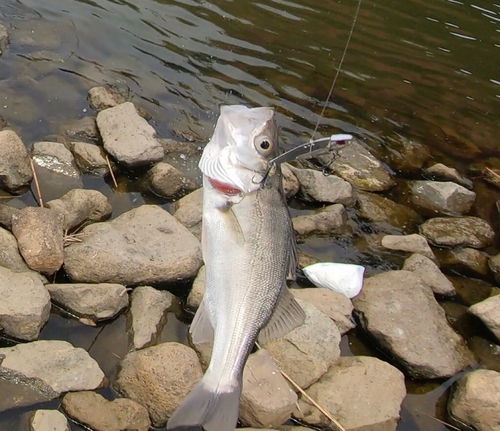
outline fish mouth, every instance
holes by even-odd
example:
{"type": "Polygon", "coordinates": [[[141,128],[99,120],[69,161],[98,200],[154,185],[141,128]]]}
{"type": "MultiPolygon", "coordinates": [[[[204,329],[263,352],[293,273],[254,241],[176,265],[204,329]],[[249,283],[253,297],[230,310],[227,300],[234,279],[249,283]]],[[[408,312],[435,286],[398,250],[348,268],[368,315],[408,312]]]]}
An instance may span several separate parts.
{"type": "Polygon", "coordinates": [[[229,195],[236,195],[243,192],[239,189],[230,184],[225,183],[209,177],[207,177],[208,180],[212,187],[216,190],[224,194],[229,195]]]}

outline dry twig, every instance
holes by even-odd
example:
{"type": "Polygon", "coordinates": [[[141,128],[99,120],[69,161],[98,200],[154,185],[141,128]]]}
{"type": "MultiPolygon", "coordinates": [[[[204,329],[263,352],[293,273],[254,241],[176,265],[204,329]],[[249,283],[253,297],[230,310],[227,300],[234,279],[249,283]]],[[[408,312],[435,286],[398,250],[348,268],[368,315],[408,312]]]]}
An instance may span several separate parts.
{"type": "Polygon", "coordinates": [[[118,185],[115,177],[114,174],[110,161],[108,155],[106,155],[106,160],[110,173],[112,180],[114,184],[115,188],[118,188],[118,185]]]}
{"type": "Polygon", "coordinates": [[[30,163],[33,174],[35,185],[36,190],[38,198],[38,203],[40,207],[44,207],[44,204],[39,183],[37,174],[34,165],[32,158],[30,156],[30,163]]]}
{"type": "Polygon", "coordinates": [[[82,241],[81,237],[85,235],[84,233],[78,233],[68,234],[68,230],[66,230],[64,234],[63,241],[63,246],[65,247],[73,243],[81,243],[82,241]]]}

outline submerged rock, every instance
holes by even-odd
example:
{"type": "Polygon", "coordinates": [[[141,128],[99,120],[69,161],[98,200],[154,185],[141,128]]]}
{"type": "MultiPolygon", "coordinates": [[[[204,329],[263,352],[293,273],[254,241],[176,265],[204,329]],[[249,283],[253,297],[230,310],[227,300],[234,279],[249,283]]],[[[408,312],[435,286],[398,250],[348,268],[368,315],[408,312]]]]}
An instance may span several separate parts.
{"type": "Polygon", "coordinates": [[[426,257],[431,260],[435,260],[434,254],[427,241],[423,236],[416,234],[409,235],[386,235],[382,237],[381,243],[383,247],[392,250],[404,251],[406,252],[417,253],[426,257]]]}
{"type": "Polygon", "coordinates": [[[341,204],[335,204],[326,207],[323,209],[311,215],[297,216],[292,218],[293,226],[295,232],[298,236],[319,235],[333,235],[341,232],[345,225],[346,221],[346,215],[344,206],[341,204]]]}
{"type": "MultiPolygon", "coordinates": [[[[331,367],[325,375],[305,391],[317,402],[335,418],[347,430],[375,429],[387,431],[396,429],[400,414],[401,403],[406,395],[404,376],[399,370],[387,363],[373,357],[341,357],[339,363],[331,367]]],[[[317,426],[331,427],[332,423],[324,416],[302,396],[294,413],[295,418],[317,426]]]]}
{"type": "Polygon", "coordinates": [[[500,431],[500,410],[498,407],[500,404],[500,373],[489,370],[476,370],[461,378],[456,384],[455,390],[452,395],[448,404],[448,408],[452,416],[462,422],[478,431],[500,431]]]}
{"type": "Polygon", "coordinates": [[[30,431],[71,431],[70,427],[66,418],[62,413],[57,410],[36,410],[32,415],[30,419],[30,431]]]}
{"type": "Polygon", "coordinates": [[[97,111],[101,111],[110,108],[114,107],[125,102],[126,102],[126,98],[118,92],[106,87],[92,87],[88,92],[87,98],[89,102],[91,108],[97,111]]]}
{"type": "Polygon", "coordinates": [[[20,138],[14,131],[8,130],[0,131],[0,188],[13,192],[29,184],[33,177],[26,148],[20,138]]]}
{"type": "Polygon", "coordinates": [[[400,136],[399,139],[393,139],[389,142],[390,148],[388,158],[388,165],[397,172],[405,174],[418,172],[424,164],[430,158],[430,153],[428,147],[415,141],[406,139],[400,136]]]}
{"type": "Polygon", "coordinates": [[[480,319],[496,337],[500,342],[500,294],[486,299],[482,301],[471,306],[468,311],[480,319]]]}
{"type": "Polygon", "coordinates": [[[437,163],[424,170],[424,175],[429,178],[433,180],[447,181],[451,181],[459,184],[469,189],[472,189],[473,185],[472,181],[465,177],[459,174],[459,172],[455,169],[447,166],[441,163],[437,163]]]}
{"type": "Polygon", "coordinates": [[[498,254],[489,258],[488,265],[494,276],[495,280],[499,283],[500,283],[500,254],[498,254]]]}
{"type": "Polygon", "coordinates": [[[86,138],[92,140],[97,140],[99,136],[96,121],[94,117],[86,117],[79,119],[70,121],[61,126],[61,132],[71,137],[81,137],[86,138]]]}
{"type": "Polygon", "coordinates": [[[470,248],[454,248],[456,249],[443,250],[439,255],[441,265],[452,270],[466,275],[484,277],[488,276],[488,260],[487,256],[478,250],[470,248]]]}
{"type": "Polygon", "coordinates": [[[126,212],[112,221],[89,225],[82,230],[82,242],[72,244],[65,248],[65,262],[64,267],[73,282],[94,283],[117,283],[127,285],[144,285],[176,282],[194,277],[202,264],[200,245],[199,241],[169,213],[159,207],[151,205],[144,205],[126,212]]]}
{"type": "Polygon", "coordinates": [[[160,162],[148,171],[146,178],[150,188],[155,194],[167,198],[173,198],[178,196],[182,192],[188,190],[192,190],[196,188],[195,184],[181,173],[176,167],[164,162],[160,162]]]}
{"type": "Polygon", "coordinates": [[[432,291],[416,274],[406,271],[391,271],[366,278],[362,292],[353,302],[362,327],[374,338],[376,342],[401,364],[410,376],[417,378],[439,378],[452,376],[472,363],[473,358],[464,341],[450,326],[443,310],[434,298],[432,291]]]}
{"type": "Polygon", "coordinates": [[[202,148],[198,145],[192,142],[181,142],[173,139],[165,138],[159,138],[158,140],[162,146],[166,155],[172,153],[180,153],[186,156],[194,156],[199,153],[202,148]]]}
{"type": "Polygon", "coordinates": [[[70,146],[74,156],[77,165],[83,173],[99,176],[105,176],[109,174],[109,167],[106,159],[106,155],[102,148],[97,145],[83,142],[71,142],[70,146]]]}
{"type": "Polygon", "coordinates": [[[428,286],[435,294],[446,296],[454,296],[456,292],[453,285],[440,270],[438,266],[430,259],[422,255],[415,253],[405,260],[402,270],[413,272],[419,276],[424,284],[428,286]]]}
{"type": "Polygon", "coordinates": [[[60,174],[67,177],[76,178],[80,178],[80,173],[76,166],[73,154],[69,151],[63,143],[55,142],[45,142],[35,142],[31,148],[31,152],[33,160],[36,164],[54,173],[60,174]]]}
{"type": "Polygon", "coordinates": [[[202,222],[202,217],[203,193],[203,188],[199,188],[180,199],[174,204],[174,217],[186,227],[191,228],[202,222]]]}

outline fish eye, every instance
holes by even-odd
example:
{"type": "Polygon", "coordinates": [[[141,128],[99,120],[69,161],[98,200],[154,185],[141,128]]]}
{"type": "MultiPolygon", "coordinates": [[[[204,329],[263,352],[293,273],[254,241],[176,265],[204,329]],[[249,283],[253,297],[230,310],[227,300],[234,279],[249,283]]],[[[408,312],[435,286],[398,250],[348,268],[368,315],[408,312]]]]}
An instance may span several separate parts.
{"type": "Polygon", "coordinates": [[[273,142],[270,138],[266,137],[260,137],[255,140],[255,146],[257,150],[260,154],[266,156],[270,154],[273,149],[273,142]]]}
{"type": "Polygon", "coordinates": [[[263,140],[260,144],[261,149],[265,150],[269,149],[270,145],[269,141],[267,140],[263,140]]]}

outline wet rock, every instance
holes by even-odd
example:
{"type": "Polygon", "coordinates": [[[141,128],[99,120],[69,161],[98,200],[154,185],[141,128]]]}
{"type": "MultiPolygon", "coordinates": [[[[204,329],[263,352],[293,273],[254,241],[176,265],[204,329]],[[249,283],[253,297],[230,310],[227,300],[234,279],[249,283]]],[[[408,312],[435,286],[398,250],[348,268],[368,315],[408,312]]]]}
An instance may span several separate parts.
{"type": "Polygon", "coordinates": [[[405,174],[418,172],[429,158],[430,154],[428,147],[415,141],[409,140],[401,137],[397,140],[391,140],[389,158],[388,164],[396,171],[405,174]]]}
{"type": "Polygon", "coordinates": [[[128,295],[125,287],[118,284],[64,284],[47,284],[48,291],[53,302],[78,316],[90,318],[94,321],[104,320],[114,318],[121,311],[128,306],[128,295]]]}
{"type": "Polygon", "coordinates": [[[28,402],[19,403],[14,399],[6,400],[9,409],[9,402],[14,406],[28,405],[56,398],[64,392],[86,390],[93,390],[101,387],[105,380],[104,374],[94,359],[82,348],[76,348],[66,341],[36,341],[11,347],[0,348],[0,357],[4,357],[0,365],[0,373],[1,379],[17,382],[16,384],[29,386],[33,392],[28,402]]]}
{"type": "Polygon", "coordinates": [[[4,229],[0,228],[0,267],[7,268],[17,273],[22,272],[32,272],[33,274],[37,274],[33,271],[33,272],[29,268],[19,252],[17,241],[15,237],[11,233],[4,229]]]}
{"type": "Polygon", "coordinates": [[[489,259],[488,263],[489,267],[493,274],[495,279],[499,284],[500,282],[500,254],[497,254],[489,259]]]}
{"type": "Polygon", "coordinates": [[[0,188],[13,192],[29,184],[33,177],[26,148],[20,138],[14,131],[8,130],[0,131],[0,188]]]}
{"type": "Polygon", "coordinates": [[[80,173],[77,169],[73,154],[66,147],[63,143],[55,142],[35,142],[32,147],[31,152],[33,160],[38,166],[45,168],[54,173],[73,178],[80,178],[80,173]]]}
{"type": "MultiPolygon", "coordinates": [[[[339,363],[331,367],[323,377],[306,390],[309,395],[332,415],[347,430],[395,430],[400,416],[401,403],[406,395],[404,376],[399,370],[387,363],[373,357],[357,356],[359,357],[341,357],[339,363]]],[[[330,421],[324,416],[302,396],[294,413],[295,417],[310,424],[327,427],[331,426],[330,421]]]]}
{"type": "Polygon", "coordinates": [[[116,389],[131,399],[146,407],[149,413],[153,426],[158,427],[164,426],[168,419],[194,386],[202,378],[202,372],[196,352],[187,346],[174,342],[170,342],[127,354],[121,365],[115,384],[116,389]]]}
{"type": "Polygon", "coordinates": [[[96,283],[108,282],[129,285],[145,285],[176,282],[194,277],[202,264],[200,245],[199,241],[169,213],[155,205],[144,205],[126,212],[112,221],[89,225],[82,230],[82,242],[72,244],[65,248],[65,269],[73,282],[96,283]]]}
{"type": "Polygon", "coordinates": [[[141,165],[145,165],[161,161],[164,155],[163,148],[155,137],[156,133],[152,126],[149,125],[146,120],[139,115],[134,105],[130,102],[126,102],[114,107],[100,111],[97,116],[97,124],[104,143],[105,150],[109,153],[119,162],[124,164],[129,167],[136,167],[141,165]]]}
{"type": "Polygon", "coordinates": [[[278,427],[289,419],[297,401],[297,395],[291,390],[289,385],[281,374],[279,369],[266,350],[261,349],[250,356],[245,366],[243,374],[243,387],[240,402],[240,413],[239,418],[245,425],[260,427],[278,427]]]}
{"type": "Polygon", "coordinates": [[[433,180],[446,181],[451,181],[461,185],[469,189],[472,189],[473,185],[472,181],[467,178],[463,176],[454,168],[449,167],[441,163],[437,163],[424,170],[424,175],[428,178],[433,180]]]}
{"type": "Polygon", "coordinates": [[[60,213],[51,209],[36,207],[25,207],[12,217],[12,231],[17,240],[20,252],[29,267],[33,270],[48,274],[51,274],[59,270],[63,262],[64,253],[63,248],[63,230],[64,216],[60,213]]]}
{"type": "Polygon", "coordinates": [[[125,102],[126,102],[126,98],[121,94],[117,91],[104,87],[92,87],[88,92],[88,98],[89,104],[91,108],[97,111],[101,111],[110,108],[114,107],[125,102]]]}
{"type": "Polygon", "coordinates": [[[6,268],[0,267],[0,327],[6,335],[20,340],[29,341],[36,340],[38,337],[42,328],[48,320],[51,306],[50,301],[50,297],[41,280],[35,275],[26,272],[16,273],[6,268]]]}
{"type": "Polygon", "coordinates": [[[397,203],[387,198],[371,193],[361,192],[359,190],[356,194],[357,198],[357,206],[360,212],[360,217],[373,223],[382,224],[388,224],[395,227],[407,230],[411,229],[417,224],[421,222],[421,217],[415,211],[408,207],[397,203]]]}
{"type": "Polygon", "coordinates": [[[406,271],[390,271],[366,279],[362,291],[353,301],[361,325],[376,341],[382,347],[403,366],[410,376],[417,378],[436,378],[449,377],[471,364],[473,355],[468,351],[462,338],[455,333],[447,321],[444,311],[434,298],[432,291],[416,274],[406,271]]]}
{"type": "Polygon", "coordinates": [[[321,261],[315,257],[305,253],[299,249],[297,250],[298,258],[298,267],[301,269],[310,265],[312,265],[321,261]]]}
{"type": "Polygon", "coordinates": [[[131,305],[129,313],[131,318],[132,342],[134,349],[140,349],[149,345],[156,340],[161,329],[161,323],[165,321],[165,312],[172,306],[173,300],[173,296],[170,292],[157,290],[149,286],[142,286],[135,288],[131,296],[131,305]]]}
{"type": "Polygon", "coordinates": [[[338,203],[351,206],[354,202],[353,192],[351,184],[341,178],[334,175],[325,175],[319,171],[311,169],[299,169],[292,167],[290,168],[298,180],[300,185],[300,194],[301,198],[308,201],[329,203],[333,204],[338,203]]]}
{"type": "Polygon", "coordinates": [[[448,247],[460,246],[478,248],[482,248],[492,243],[494,236],[494,232],[487,222],[479,218],[468,216],[466,217],[441,217],[429,219],[420,226],[420,232],[430,242],[434,245],[448,247]]]}
{"type": "Polygon", "coordinates": [[[295,233],[300,236],[317,235],[330,235],[340,233],[345,225],[346,221],[346,215],[344,206],[341,204],[335,204],[326,207],[323,209],[311,215],[297,216],[292,218],[293,226],[295,233]]]}
{"type": "Polygon", "coordinates": [[[9,44],[9,38],[8,34],[4,25],[0,23],[0,57],[7,48],[9,44]]]}
{"type": "Polygon", "coordinates": [[[453,285],[440,270],[438,266],[430,259],[420,254],[415,253],[405,260],[402,270],[413,272],[420,277],[421,281],[427,286],[436,294],[447,296],[454,296],[456,292],[453,285]]]}
{"type": "Polygon", "coordinates": [[[354,321],[352,319],[351,315],[353,310],[353,306],[351,300],[341,293],[335,292],[325,288],[305,288],[301,289],[291,289],[291,291],[296,298],[312,305],[329,317],[334,321],[342,335],[355,327],[354,321]]]}
{"type": "Polygon", "coordinates": [[[3,204],[0,204],[0,226],[3,226],[9,230],[13,229],[12,228],[12,216],[20,211],[18,210],[20,209],[3,204]]]}
{"type": "Polygon", "coordinates": [[[283,163],[281,166],[283,178],[282,179],[283,189],[287,198],[293,197],[299,192],[300,186],[299,182],[297,178],[292,171],[291,166],[287,163],[283,163]]]}
{"type": "Polygon", "coordinates": [[[344,179],[356,187],[368,191],[384,191],[394,186],[395,184],[390,175],[378,160],[356,140],[352,140],[349,144],[341,150],[341,156],[337,159],[333,161],[331,155],[320,156],[320,161],[326,165],[332,173],[337,175],[344,179]]]}
{"type": "Polygon", "coordinates": [[[461,422],[472,427],[478,431],[500,431],[500,410],[498,407],[500,404],[500,373],[489,370],[476,370],[461,378],[457,383],[453,394],[449,401],[448,408],[452,416],[456,418],[461,422]]]}
{"type": "Polygon", "coordinates": [[[406,252],[417,253],[426,257],[434,261],[435,259],[434,254],[427,241],[423,236],[416,234],[409,235],[386,235],[382,237],[381,243],[384,248],[392,250],[404,251],[406,252]]]}
{"type": "Polygon", "coordinates": [[[426,181],[413,181],[409,183],[410,199],[413,204],[425,212],[430,214],[445,215],[463,214],[470,210],[476,198],[476,194],[462,186],[452,182],[426,181]]]}
{"type": "Polygon", "coordinates": [[[71,121],[66,123],[62,126],[62,131],[67,135],[71,137],[81,137],[86,138],[92,140],[97,140],[99,136],[96,121],[94,117],[85,117],[80,119],[71,121]]]}
{"type": "Polygon", "coordinates": [[[150,169],[146,176],[150,189],[157,195],[167,198],[173,198],[177,196],[182,192],[186,190],[192,190],[196,188],[195,184],[191,180],[187,178],[176,168],[169,164],[164,162],[160,162],[150,169]]]}
{"type": "Polygon", "coordinates": [[[36,410],[33,414],[30,420],[30,431],[71,431],[70,427],[66,418],[62,413],[56,410],[36,410]]]}
{"type": "Polygon", "coordinates": [[[306,388],[318,380],[331,366],[337,362],[340,356],[340,333],[334,322],[326,315],[312,305],[298,299],[298,301],[306,313],[305,323],[281,338],[270,342],[263,346],[280,365],[281,369],[287,373],[301,388],[306,388]]]}
{"type": "Polygon", "coordinates": [[[173,139],[163,138],[158,139],[158,140],[162,146],[165,154],[176,153],[180,153],[186,156],[195,156],[200,152],[201,148],[200,146],[192,142],[181,142],[173,139]]]}
{"type": "Polygon", "coordinates": [[[74,156],[77,165],[83,173],[99,176],[105,176],[109,174],[109,167],[105,157],[105,153],[102,148],[97,145],[83,142],[71,142],[70,146],[74,156]]]}
{"type": "Polygon", "coordinates": [[[492,292],[492,285],[482,280],[475,279],[468,277],[456,277],[450,276],[449,278],[452,282],[457,293],[457,297],[461,304],[468,306],[470,306],[484,300],[490,296],[492,292]]]}
{"type": "Polygon", "coordinates": [[[111,216],[112,209],[107,197],[97,190],[81,189],[73,189],[59,199],[47,202],[47,207],[63,214],[64,218],[64,230],[69,230],[86,222],[94,222],[103,220],[111,216]]]}
{"type": "Polygon", "coordinates": [[[500,295],[496,295],[471,306],[468,311],[480,319],[496,337],[500,341],[500,295]]]}
{"type": "Polygon", "coordinates": [[[119,398],[112,401],[108,401],[102,396],[94,392],[86,391],[66,394],[62,400],[61,406],[68,416],[77,422],[95,431],[148,431],[150,428],[150,422],[147,409],[131,399],[123,398],[119,398]]]}
{"type": "Polygon", "coordinates": [[[180,199],[174,205],[174,217],[188,229],[202,222],[203,189],[203,188],[199,188],[180,199]]]}
{"type": "Polygon", "coordinates": [[[442,266],[462,274],[473,276],[486,277],[488,274],[488,258],[481,251],[470,248],[457,248],[459,249],[444,250],[440,253],[439,258],[442,266]]]}
{"type": "Polygon", "coordinates": [[[199,306],[203,297],[205,290],[205,279],[206,275],[205,266],[203,265],[200,269],[196,277],[193,282],[186,304],[190,308],[196,310],[199,306]]]}
{"type": "Polygon", "coordinates": [[[491,157],[486,159],[475,162],[468,166],[468,170],[470,174],[476,177],[480,176],[487,182],[497,187],[500,187],[500,159],[495,157],[491,157]]]}

